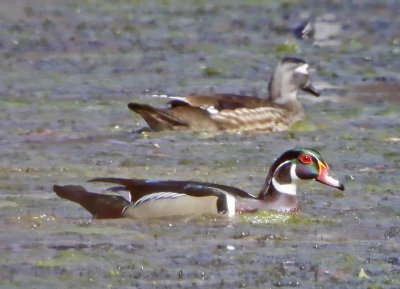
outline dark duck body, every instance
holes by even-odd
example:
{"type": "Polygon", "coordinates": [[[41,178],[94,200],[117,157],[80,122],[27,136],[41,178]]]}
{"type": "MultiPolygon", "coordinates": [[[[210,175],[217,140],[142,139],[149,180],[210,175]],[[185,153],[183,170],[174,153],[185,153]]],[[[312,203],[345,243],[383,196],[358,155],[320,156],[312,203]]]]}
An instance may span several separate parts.
{"type": "Polygon", "coordinates": [[[287,130],[293,124],[304,118],[304,111],[301,104],[297,99],[297,90],[302,90],[319,97],[319,93],[312,87],[309,71],[309,65],[301,59],[287,57],[282,59],[277,66],[270,80],[268,88],[269,92],[269,98],[262,98],[230,94],[217,94],[209,95],[191,94],[181,97],[171,97],[170,107],[162,108],[156,108],[146,104],[128,103],[128,108],[141,115],[151,129],[158,131],[165,130],[220,131],[256,131],[267,132],[287,130]]]}
{"type": "Polygon", "coordinates": [[[344,191],[344,186],[337,180],[330,176],[327,165],[322,159],[319,153],[311,149],[298,148],[287,151],[275,161],[270,169],[263,187],[257,197],[243,190],[230,186],[203,182],[189,181],[169,181],[134,179],[110,178],[97,178],[89,181],[94,182],[101,182],[117,184],[118,185],[107,190],[117,192],[127,192],[129,196],[92,193],[81,186],[71,185],[62,186],[54,185],[54,190],[58,196],[80,204],[96,218],[121,218],[125,217],[137,219],[192,215],[221,214],[232,216],[236,214],[254,212],[261,210],[266,210],[284,213],[297,213],[301,211],[301,206],[296,197],[297,184],[301,181],[308,180],[315,180],[344,191]]]}

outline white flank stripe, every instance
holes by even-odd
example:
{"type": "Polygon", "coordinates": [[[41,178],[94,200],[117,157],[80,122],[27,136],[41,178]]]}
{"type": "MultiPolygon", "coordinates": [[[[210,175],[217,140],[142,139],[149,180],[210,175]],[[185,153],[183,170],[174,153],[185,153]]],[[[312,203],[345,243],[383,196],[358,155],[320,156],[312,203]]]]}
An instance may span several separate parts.
{"type": "Polygon", "coordinates": [[[315,157],[314,158],[318,161],[320,160],[316,155],[311,152],[309,152],[307,153],[311,155],[315,157]]]}
{"type": "Polygon", "coordinates": [[[226,194],[227,206],[228,211],[227,214],[230,217],[235,216],[236,208],[236,199],[232,196],[228,194],[226,194]]]}
{"type": "Polygon", "coordinates": [[[139,205],[147,201],[153,200],[166,199],[172,199],[184,196],[187,196],[184,194],[172,192],[157,192],[159,193],[154,193],[144,196],[135,202],[132,206],[134,207],[139,205]]]}

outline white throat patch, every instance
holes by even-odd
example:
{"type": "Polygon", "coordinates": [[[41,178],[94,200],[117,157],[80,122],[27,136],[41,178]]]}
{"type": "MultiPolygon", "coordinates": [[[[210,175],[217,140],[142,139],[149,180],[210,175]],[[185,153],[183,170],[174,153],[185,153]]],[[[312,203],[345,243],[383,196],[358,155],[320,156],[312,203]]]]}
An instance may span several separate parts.
{"type": "Polygon", "coordinates": [[[307,75],[309,75],[309,66],[308,64],[304,64],[300,66],[295,69],[295,73],[299,73],[307,75]]]}
{"type": "MultiPolygon", "coordinates": [[[[297,191],[297,182],[301,180],[297,177],[295,170],[296,170],[296,166],[294,163],[291,167],[290,171],[290,175],[292,182],[289,184],[281,184],[276,181],[275,176],[272,180],[272,184],[274,187],[278,192],[286,194],[295,196],[297,191]]],[[[284,162],[284,163],[279,166],[281,166],[287,163],[288,162],[284,162]]]]}

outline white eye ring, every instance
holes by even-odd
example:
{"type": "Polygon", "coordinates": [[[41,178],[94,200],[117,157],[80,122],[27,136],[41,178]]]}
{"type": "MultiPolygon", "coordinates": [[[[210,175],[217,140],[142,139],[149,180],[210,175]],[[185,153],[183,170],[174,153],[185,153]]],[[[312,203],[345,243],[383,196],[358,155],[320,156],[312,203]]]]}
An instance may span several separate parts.
{"type": "Polygon", "coordinates": [[[309,74],[309,66],[308,64],[304,64],[296,68],[294,72],[297,73],[299,73],[307,75],[309,74]]]}

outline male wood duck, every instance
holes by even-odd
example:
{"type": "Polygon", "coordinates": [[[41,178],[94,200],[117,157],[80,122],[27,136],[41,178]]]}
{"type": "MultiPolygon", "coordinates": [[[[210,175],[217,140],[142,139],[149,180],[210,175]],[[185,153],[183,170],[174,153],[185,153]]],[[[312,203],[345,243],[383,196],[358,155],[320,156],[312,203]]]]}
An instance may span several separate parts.
{"type": "Polygon", "coordinates": [[[96,218],[132,218],[136,219],[149,218],[157,218],[175,216],[213,214],[223,214],[232,216],[236,214],[254,212],[260,210],[266,210],[292,214],[300,212],[301,208],[300,204],[296,197],[297,184],[304,180],[314,180],[344,191],[344,185],[329,175],[327,163],[322,159],[320,154],[315,150],[303,148],[295,148],[284,153],[275,161],[270,169],[263,187],[257,197],[243,190],[231,186],[192,181],[171,181],[115,178],[96,178],[89,181],[98,182],[114,183],[120,185],[107,189],[114,192],[127,191],[129,196],[92,193],[85,190],[82,186],[72,185],[60,186],[54,185],[53,189],[59,197],[67,199],[80,204],[96,218]]]}
{"type": "Polygon", "coordinates": [[[304,111],[297,99],[297,93],[300,89],[316,96],[320,95],[312,86],[309,74],[309,65],[301,59],[285,57],[279,62],[269,82],[269,99],[239,95],[227,94],[201,95],[197,94],[191,94],[181,97],[171,97],[170,107],[164,108],[156,108],[146,104],[128,103],[128,108],[141,115],[151,129],[156,131],[165,130],[181,130],[204,131],[254,131],[267,132],[287,130],[293,124],[304,118],[304,111]]]}

